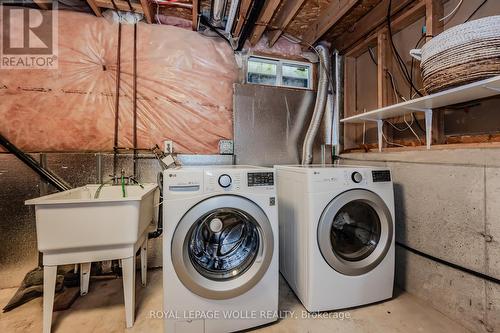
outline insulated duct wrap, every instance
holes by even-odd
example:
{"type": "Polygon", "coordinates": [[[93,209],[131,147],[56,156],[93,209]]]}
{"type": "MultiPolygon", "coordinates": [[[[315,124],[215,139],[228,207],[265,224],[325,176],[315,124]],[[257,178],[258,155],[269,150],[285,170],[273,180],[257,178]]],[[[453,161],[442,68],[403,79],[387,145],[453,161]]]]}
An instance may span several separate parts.
{"type": "MultiPolygon", "coordinates": [[[[0,132],[23,151],[109,151],[113,149],[117,57],[118,24],[86,14],[64,11],[59,11],[58,68],[54,70],[32,69],[0,69],[0,132]]],[[[178,153],[218,153],[219,139],[232,139],[232,86],[237,77],[237,69],[232,50],[223,40],[205,38],[194,32],[170,26],[138,24],[137,83],[138,147],[148,149],[155,144],[162,146],[163,140],[172,140],[178,153]]],[[[133,124],[133,60],[134,26],[122,25],[120,110],[119,114],[119,147],[132,148],[133,124]]],[[[42,15],[48,15],[51,11],[41,11],[42,15]]]]}
{"type": "MultiPolygon", "coordinates": [[[[315,46],[319,54],[320,62],[318,66],[319,72],[319,76],[317,90],[317,95],[313,115],[304,141],[302,153],[302,164],[304,165],[312,163],[313,155],[313,148],[314,140],[320,128],[327,101],[328,89],[328,70],[330,62],[329,59],[329,53],[328,48],[322,45],[315,46]]],[[[331,122],[331,116],[330,119],[330,124],[331,122]]],[[[331,131],[331,124],[330,129],[331,131]]]]}

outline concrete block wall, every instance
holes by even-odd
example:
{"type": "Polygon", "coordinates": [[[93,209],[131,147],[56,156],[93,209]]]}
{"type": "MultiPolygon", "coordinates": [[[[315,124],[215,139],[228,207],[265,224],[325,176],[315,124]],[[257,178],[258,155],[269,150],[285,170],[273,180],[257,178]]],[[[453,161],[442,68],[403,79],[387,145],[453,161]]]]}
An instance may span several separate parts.
{"type": "MultiPolygon", "coordinates": [[[[391,167],[395,186],[396,212],[396,241],[416,250],[465,268],[500,280],[500,149],[487,149],[467,149],[345,154],[341,163],[355,165],[382,165],[391,167]]],[[[400,287],[428,302],[435,308],[474,332],[500,332],[500,285],[411,252],[401,246],[397,246],[396,282],[400,287]]]]}

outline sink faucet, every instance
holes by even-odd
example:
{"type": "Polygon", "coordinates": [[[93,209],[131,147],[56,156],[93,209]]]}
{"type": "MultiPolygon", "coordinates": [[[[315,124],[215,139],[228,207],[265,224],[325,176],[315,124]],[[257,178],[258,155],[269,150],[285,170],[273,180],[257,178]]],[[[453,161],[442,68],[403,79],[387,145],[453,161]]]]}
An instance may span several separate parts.
{"type": "Polygon", "coordinates": [[[100,195],[100,193],[102,189],[105,185],[111,184],[114,186],[121,186],[122,188],[122,193],[123,197],[126,197],[125,185],[126,186],[133,184],[137,184],[142,188],[144,188],[144,185],[137,180],[134,176],[125,176],[125,171],[126,170],[122,169],[120,175],[121,176],[114,175],[110,175],[110,178],[106,181],[103,182],[98,188],[94,195],[94,199],[98,199],[100,195]]]}

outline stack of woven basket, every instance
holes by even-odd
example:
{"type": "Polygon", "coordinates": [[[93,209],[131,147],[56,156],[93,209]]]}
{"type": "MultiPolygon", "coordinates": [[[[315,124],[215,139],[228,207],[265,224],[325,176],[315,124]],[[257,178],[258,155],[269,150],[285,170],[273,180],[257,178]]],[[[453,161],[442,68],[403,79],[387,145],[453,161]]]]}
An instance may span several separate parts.
{"type": "Polygon", "coordinates": [[[420,51],[421,55],[421,65],[424,90],[429,94],[437,92],[453,87],[488,78],[493,76],[500,75],[500,16],[490,16],[453,27],[437,36],[425,44],[420,51]]]}

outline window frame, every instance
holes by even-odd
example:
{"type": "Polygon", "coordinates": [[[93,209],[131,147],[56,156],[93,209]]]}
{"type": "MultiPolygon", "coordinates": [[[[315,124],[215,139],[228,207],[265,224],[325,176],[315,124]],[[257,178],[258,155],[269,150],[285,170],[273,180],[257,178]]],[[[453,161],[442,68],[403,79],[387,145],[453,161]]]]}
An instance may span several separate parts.
{"type": "Polygon", "coordinates": [[[257,55],[248,56],[245,62],[245,83],[249,84],[258,85],[272,86],[293,89],[309,90],[313,90],[313,64],[309,62],[292,60],[286,59],[275,58],[257,55]],[[276,84],[271,84],[250,82],[248,79],[249,78],[248,63],[255,59],[260,62],[265,63],[271,63],[277,65],[276,72],[276,84]],[[286,85],[283,84],[283,66],[286,65],[306,67],[308,70],[307,87],[302,87],[286,85]]]}

